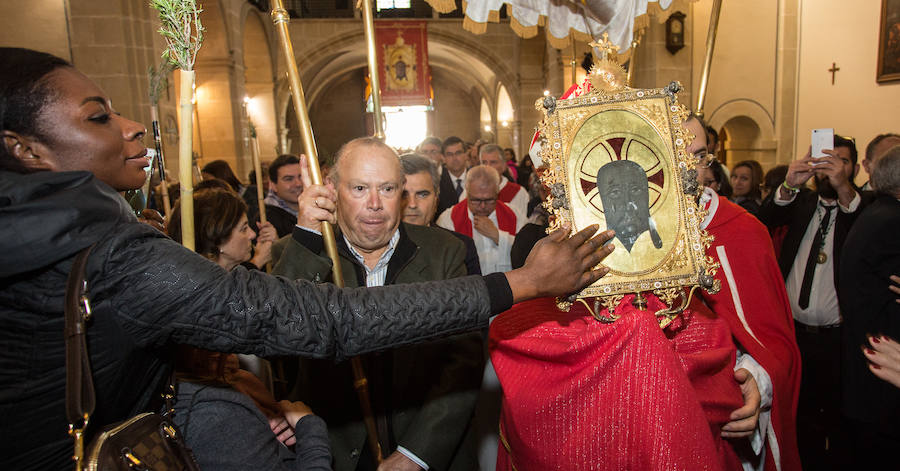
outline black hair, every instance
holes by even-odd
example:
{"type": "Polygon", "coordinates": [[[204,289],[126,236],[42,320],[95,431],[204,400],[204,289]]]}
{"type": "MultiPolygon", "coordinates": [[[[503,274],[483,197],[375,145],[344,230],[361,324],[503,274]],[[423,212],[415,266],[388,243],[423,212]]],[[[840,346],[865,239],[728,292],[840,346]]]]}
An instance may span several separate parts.
{"type": "Polygon", "coordinates": [[[726,172],[723,165],[717,159],[710,159],[709,167],[712,172],[713,176],[719,187],[717,194],[724,197],[729,198],[731,197],[733,190],[726,172]]]}
{"type": "Polygon", "coordinates": [[[788,169],[788,165],[779,165],[767,171],[764,177],[764,187],[774,191],[779,186],[784,182],[788,169]]]}
{"type": "Polygon", "coordinates": [[[194,187],[194,191],[197,192],[204,190],[214,189],[218,189],[236,193],[229,183],[221,179],[217,178],[207,178],[197,183],[194,187]]]}
{"type": "Polygon", "coordinates": [[[290,154],[284,154],[277,157],[270,165],[268,171],[270,180],[273,184],[277,183],[278,179],[278,170],[282,167],[287,165],[296,164],[300,163],[299,159],[294,155],[290,154]]]}
{"type": "Polygon", "coordinates": [[[201,170],[201,172],[209,174],[216,178],[224,181],[230,185],[232,190],[239,191],[242,185],[227,162],[223,160],[214,160],[205,165],[201,170]]]}
{"type": "Polygon", "coordinates": [[[445,153],[447,148],[453,145],[458,144],[462,144],[465,149],[467,147],[465,142],[460,138],[456,136],[450,136],[443,141],[441,150],[443,155],[445,153]]]}
{"type": "MultiPolygon", "coordinates": [[[[22,48],[0,47],[0,122],[0,131],[9,131],[39,139],[47,139],[38,121],[39,116],[44,107],[55,100],[57,96],[46,79],[47,75],[59,68],[73,66],[68,62],[50,54],[22,48]]],[[[7,170],[19,173],[28,173],[32,170],[22,164],[10,151],[4,143],[0,143],[0,170],[7,170]]]]}
{"type": "MultiPolygon", "coordinates": [[[[836,134],[834,136],[834,141],[833,148],[844,147],[849,150],[852,163],[855,166],[858,162],[858,153],[857,148],[855,142],[852,138],[849,138],[836,134]]],[[[850,180],[852,181],[852,176],[849,176],[850,180]]]]}
{"type": "Polygon", "coordinates": [[[705,128],[707,134],[712,136],[716,141],[718,144],[719,137],[718,132],[712,127],[708,125],[705,128]]]}

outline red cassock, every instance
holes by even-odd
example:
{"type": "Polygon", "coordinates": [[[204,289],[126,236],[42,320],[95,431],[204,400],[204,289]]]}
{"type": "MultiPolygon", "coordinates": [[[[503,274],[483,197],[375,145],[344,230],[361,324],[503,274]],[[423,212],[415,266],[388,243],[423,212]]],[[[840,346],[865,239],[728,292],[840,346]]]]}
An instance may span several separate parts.
{"type": "Polygon", "coordinates": [[[611,324],[598,323],[579,302],[567,313],[557,310],[553,299],[545,298],[518,304],[495,319],[490,330],[491,359],[504,393],[501,415],[501,440],[497,470],[740,470],[740,462],[729,444],[720,437],[720,429],[729,419],[730,413],[743,405],[742,394],[733,376],[735,349],[727,322],[713,315],[703,303],[696,299],[681,317],[663,331],[652,313],[664,307],[653,295],[648,296],[648,310],[640,311],[631,306],[632,295],[626,296],[615,310],[622,318],[611,324]]]}
{"type": "Polygon", "coordinates": [[[602,469],[659,470],[741,469],[731,446],[720,437],[720,427],[727,423],[731,412],[744,404],[733,374],[735,341],[767,371],[774,387],[770,429],[766,431],[766,469],[792,470],[800,470],[794,425],[800,377],[800,362],[788,300],[767,231],[752,215],[722,197],[709,207],[713,215],[707,229],[715,238],[707,253],[722,265],[716,275],[722,286],[717,295],[702,294],[674,324],[661,331],[651,313],[663,306],[654,296],[648,296],[648,311],[638,311],[630,305],[631,295],[624,298],[615,312],[623,317],[611,325],[597,322],[581,304],[575,304],[569,313],[560,312],[550,298],[518,304],[494,320],[491,329],[491,358],[504,392],[498,470],[602,469]]]}
{"type": "Polygon", "coordinates": [[[775,258],[771,239],[765,226],[742,208],[723,197],[718,197],[717,204],[709,205],[713,216],[706,229],[715,239],[706,253],[721,264],[716,276],[721,282],[721,290],[715,295],[701,294],[713,312],[728,322],[735,340],[768,372],[773,385],[772,428],[767,435],[766,470],[776,471],[775,459],[779,459],[781,471],[801,470],[797,447],[795,421],[800,382],[801,359],[795,340],[793,319],[783,279],[775,258]]]}

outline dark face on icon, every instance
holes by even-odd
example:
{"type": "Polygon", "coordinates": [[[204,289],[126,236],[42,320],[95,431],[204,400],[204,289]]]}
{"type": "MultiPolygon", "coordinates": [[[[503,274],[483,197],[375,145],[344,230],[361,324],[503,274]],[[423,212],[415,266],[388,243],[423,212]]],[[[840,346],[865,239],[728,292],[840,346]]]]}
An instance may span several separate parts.
{"type": "Polygon", "coordinates": [[[407,79],[407,64],[401,60],[394,64],[395,72],[395,76],[397,80],[402,80],[407,79]]]}
{"type": "Polygon", "coordinates": [[[650,224],[648,183],[646,174],[639,164],[626,160],[617,160],[603,165],[599,170],[597,176],[597,186],[602,203],[608,228],[613,229],[616,233],[616,237],[629,252],[636,241],[641,234],[651,229],[650,224]]]}

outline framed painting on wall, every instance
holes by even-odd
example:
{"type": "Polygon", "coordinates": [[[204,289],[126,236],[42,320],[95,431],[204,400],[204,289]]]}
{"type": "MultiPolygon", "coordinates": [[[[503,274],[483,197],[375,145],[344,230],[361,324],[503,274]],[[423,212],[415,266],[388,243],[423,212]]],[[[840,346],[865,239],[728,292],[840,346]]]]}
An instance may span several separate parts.
{"type": "Polygon", "coordinates": [[[878,55],[877,75],[876,79],[879,83],[895,81],[900,81],[900,0],[882,0],[878,55]]]}

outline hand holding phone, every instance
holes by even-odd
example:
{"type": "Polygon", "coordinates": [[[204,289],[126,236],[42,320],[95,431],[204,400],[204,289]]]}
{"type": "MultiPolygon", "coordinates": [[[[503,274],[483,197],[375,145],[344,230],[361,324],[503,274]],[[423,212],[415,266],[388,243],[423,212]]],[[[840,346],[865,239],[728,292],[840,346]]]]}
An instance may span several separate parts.
{"type": "Polygon", "coordinates": [[[811,136],[811,157],[816,158],[820,158],[828,156],[822,150],[830,150],[834,148],[834,128],[823,128],[821,129],[813,129],[811,136]]]}

